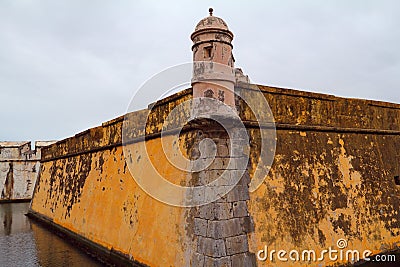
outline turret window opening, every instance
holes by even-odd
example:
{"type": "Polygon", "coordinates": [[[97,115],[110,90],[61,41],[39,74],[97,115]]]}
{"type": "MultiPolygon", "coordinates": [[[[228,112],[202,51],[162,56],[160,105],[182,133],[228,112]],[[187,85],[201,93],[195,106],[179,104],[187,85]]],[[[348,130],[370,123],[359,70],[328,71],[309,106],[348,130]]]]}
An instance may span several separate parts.
{"type": "Polygon", "coordinates": [[[204,47],[204,58],[211,58],[212,52],[212,46],[206,46],[208,47],[204,47]]]}

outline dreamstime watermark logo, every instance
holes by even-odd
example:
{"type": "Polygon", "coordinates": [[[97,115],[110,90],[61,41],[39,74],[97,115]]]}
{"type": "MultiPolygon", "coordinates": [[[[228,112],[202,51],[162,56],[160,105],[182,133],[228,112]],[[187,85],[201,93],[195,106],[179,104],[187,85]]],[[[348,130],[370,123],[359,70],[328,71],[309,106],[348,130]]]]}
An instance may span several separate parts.
{"type": "MultiPolygon", "coordinates": [[[[157,104],[147,109],[135,111],[135,103],[142,100],[143,96],[147,94],[157,96],[158,100],[166,97],[178,88],[190,88],[190,83],[193,73],[193,65],[202,66],[213,63],[213,69],[223,69],[228,67],[214,62],[190,62],[169,68],[155,75],[144,83],[135,94],[130,103],[123,122],[122,133],[123,152],[126,164],[132,176],[141,189],[154,198],[170,205],[184,207],[190,207],[202,205],[213,202],[228,193],[239,181],[246,169],[249,160],[250,140],[246,127],[240,118],[236,109],[216,99],[207,97],[185,98],[165,104],[164,111],[157,104]],[[184,140],[181,135],[188,124],[202,119],[213,120],[225,130],[229,137],[229,154],[227,167],[218,178],[207,184],[196,186],[185,186],[171,182],[167,177],[166,165],[172,166],[182,173],[186,173],[189,180],[192,173],[205,170],[215,159],[217,146],[211,138],[204,138],[199,144],[200,157],[194,158],[189,158],[182,153],[181,144],[184,140]],[[151,138],[161,138],[161,144],[155,149],[148,144],[151,138]],[[235,159],[238,153],[243,158],[239,161],[235,159]],[[233,173],[227,170],[238,170],[233,173]]],[[[258,125],[259,134],[257,142],[260,155],[249,186],[249,192],[254,191],[261,185],[269,171],[275,155],[276,135],[273,115],[267,101],[258,87],[251,84],[251,89],[235,90],[234,94],[244,102],[253,119],[253,123],[258,125]]],[[[211,86],[221,86],[221,83],[215,84],[206,79],[203,83],[211,86]]],[[[250,87],[249,83],[243,87],[250,87]]]]}
{"type": "Polygon", "coordinates": [[[348,246],[347,240],[343,239],[339,239],[336,243],[336,248],[331,246],[327,249],[322,250],[318,253],[314,250],[304,250],[300,251],[295,249],[290,251],[284,250],[268,250],[267,246],[257,252],[257,260],[264,261],[268,260],[272,262],[278,261],[285,262],[290,261],[297,262],[301,261],[308,262],[319,262],[327,260],[332,261],[337,261],[356,262],[362,259],[369,262],[372,251],[368,250],[365,250],[361,252],[358,250],[346,249],[348,246]]]}

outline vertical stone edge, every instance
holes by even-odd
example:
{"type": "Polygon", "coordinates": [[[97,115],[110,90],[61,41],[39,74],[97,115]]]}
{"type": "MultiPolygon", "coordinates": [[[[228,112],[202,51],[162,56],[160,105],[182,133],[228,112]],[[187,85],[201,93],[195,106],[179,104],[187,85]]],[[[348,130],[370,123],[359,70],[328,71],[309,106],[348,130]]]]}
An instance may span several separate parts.
{"type": "MultiPolygon", "coordinates": [[[[201,206],[193,208],[192,216],[194,216],[193,221],[193,239],[195,249],[192,253],[190,262],[190,266],[239,266],[250,267],[257,266],[255,254],[249,251],[249,239],[248,234],[254,231],[254,225],[248,211],[247,202],[250,198],[248,185],[250,181],[249,172],[247,167],[239,181],[231,191],[219,199],[211,203],[201,206]]],[[[232,157],[229,153],[229,143],[235,140],[230,140],[222,130],[212,123],[205,125],[197,132],[202,134],[195,134],[190,155],[196,158],[199,154],[197,150],[199,142],[204,138],[210,138],[214,140],[217,145],[217,154],[215,160],[216,164],[212,164],[206,170],[192,174],[193,185],[203,185],[218,178],[221,173],[221,169],[226,169],[229,159],[234,161],[232,166],[240,166],[235,163],[244,160],[245,156],[238,156],[232,157]]],[[[239,169],[234,168],[227,170],[232,176],[237,175],[239,169]]]]}

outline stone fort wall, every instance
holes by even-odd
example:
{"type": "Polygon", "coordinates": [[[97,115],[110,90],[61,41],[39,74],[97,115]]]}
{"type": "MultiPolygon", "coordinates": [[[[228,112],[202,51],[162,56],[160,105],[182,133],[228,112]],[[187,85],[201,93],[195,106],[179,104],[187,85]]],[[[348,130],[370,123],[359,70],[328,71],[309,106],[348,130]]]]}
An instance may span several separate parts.
{"type": "MultiPolygon", "coordinates": [[[[331,246],[335,248],[337,240],[345,238],[350,249],[371,250],[375,254],[395,249],[399,242],[400,224],[399,205],[400,187],[394,178],[399,176],[400,126],[400,105],[375,101],[339,98],[334,96],[263,86],[259,86],[264,97],[268,100],[275,119],[277,138],[275,159],[271,169],[263,184],[254,192],[249,192],[246,185],[254,172],[260,153],[259,126],[249,108],[242,102],[238,101],[239,113],[251,138],[250,163],[239,185],[225,199],[197,208],[184,208],[171,206],[155,200],[138,186],[127,168],[123,154],[121,133],[123,116],[59,142],[43,149],[39,178],[36,184],[30,214],[111,257],[151,266],[208,266],[212,263],[218,266],[283,266],[304,265],[304,262],[283,262],[257,261],[255,254],[266,246],[270,249],[302,250],[313,249],[319,252],[331,246]]],[[[136,141],[129,145],[131,150],[140,149],[139,143],[145,142],[150,155],[150,159],[167,180],[180,185],[195,185],[202,173],[188,174],[169,164],[164,154],[160,152],[162,123],[175,106],[192,97],[192,90],[188,89],[155,103],[146,126],[146,140],[143,132],[133,132],[136,141]]],[[[217,125],[205,122],[200,124],[186,126],[180,135],[179,147],[185,156],[192,158],[200,139],[206,136],[222,143],[229,141],[217,125]]],[[[235,89],[256,99],[261,95],[251,87],[235,89]]],[[[133,113],[137,124],[147,123],[143,110],[133,113]]],[[[139,158],[133,158],[145,174],[150,165],[139,158]]],[[[177,127],[185,123],[187,117],[184,113],[174,119],[177,127]]],[[[207,170],[211,179],[219,173],[215,166],[207,170]]],[[[219,149],[217,157],[222,158],[230,152],[219,149]]],[[[335,264],[326,259],[319,264],[335,264]]]]}
{"type": "Polygon", "coordinates": [[[35,150],[31,150],[31,142],[27,141],[22,141],[20,142],[0,142],[0,201],[10,201],[31,200],[32,195],[37,176],[39,172],[41,152],[41,148],[55,142],[41,141],[35,142],[35,150]]]}

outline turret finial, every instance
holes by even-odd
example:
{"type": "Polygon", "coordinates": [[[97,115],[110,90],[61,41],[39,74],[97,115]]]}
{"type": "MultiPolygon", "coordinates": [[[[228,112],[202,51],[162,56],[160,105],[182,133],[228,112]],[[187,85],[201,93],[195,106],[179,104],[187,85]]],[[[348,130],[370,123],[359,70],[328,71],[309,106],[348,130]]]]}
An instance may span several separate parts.
{"type": "Polygon", "coordinates": [[[213,14],[213,7],[212,9],[210,6],[209,11],[210,16],[214,15],[213,14]]]}

